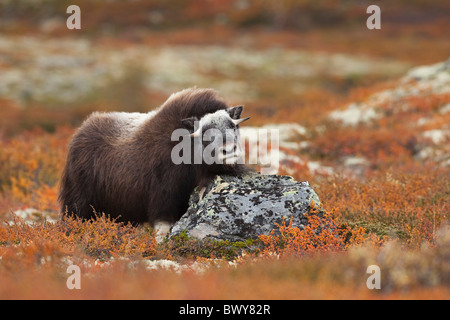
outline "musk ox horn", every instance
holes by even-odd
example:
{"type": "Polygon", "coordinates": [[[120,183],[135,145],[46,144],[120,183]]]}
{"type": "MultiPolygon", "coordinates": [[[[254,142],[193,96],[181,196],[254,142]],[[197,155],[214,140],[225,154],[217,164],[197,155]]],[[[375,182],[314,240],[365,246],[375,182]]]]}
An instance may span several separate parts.
{"type": "Polygon", "coordinates": [[[241,123],[250,119],[250,117],[246,117],[248,118],[237,119],[237,120],[232,119],[232,121],[235,125],[239,125],[241,123]]]}
{"type": "Polygon", "coordinates": [[[200,126],[197,130],[190,134],[190,137],[194,138],[196,137],[200,137],[201,135],[201,128],[200,126]]]}

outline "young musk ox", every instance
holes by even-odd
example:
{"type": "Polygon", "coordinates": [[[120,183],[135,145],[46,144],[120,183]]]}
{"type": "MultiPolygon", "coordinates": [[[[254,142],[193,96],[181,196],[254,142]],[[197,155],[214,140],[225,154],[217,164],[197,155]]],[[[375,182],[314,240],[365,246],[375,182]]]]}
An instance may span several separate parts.
{"type": "Polygon", "coordinates": [[[67,161],[62,178],[59,199],[62,205],[62,212],[66,215],[72,215],[88,219],[95,216],[95,212],[103,212],[119,221],[130,222],[137,224],[148,222],[155,227],[165,228],[164,233],[187,211],[189,196],[196,186],[204,186],[217,174],[238,175],[248,170],[240,161],[240,151],[238,125],[249,118],[240,119],[243,106],[229,107],[212,89],[186,89],[170,96],[168,100],[159,108],[146,114],[136,113],[93,113],[75,134],[69,146],[67,161]],[[187,133],[183,138],[200,141],[200,147],[204,149],[206,144],[201,134],[209,128],[214,128],[225,137],[229,138],[227,145],[223,139],[209,139],[211,143],[220,144],[216,157],[226,160],[225,164],[198,162],[175,164],[171,157],[172,150],[179,143],[171,139],[173,131],[180,128],[185,128],[187,133]]]}

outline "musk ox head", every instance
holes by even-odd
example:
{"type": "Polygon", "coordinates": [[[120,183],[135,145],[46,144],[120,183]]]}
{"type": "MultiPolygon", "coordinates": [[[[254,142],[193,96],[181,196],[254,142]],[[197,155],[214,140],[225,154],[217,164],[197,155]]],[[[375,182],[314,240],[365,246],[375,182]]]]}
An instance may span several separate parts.
{"type": "Polygon", "coordinates": [[[240,117],[244,106],[236,106],[204,115],[202,118],[193,117],[181,120],[188,132],[189,141],[193,147],[193,159],[195,164],[203,163],[215,167],[223,165],[228,165],[243,164],[242,153],[240,143],[239,124],[249,119],[249,117],[241,119],[240,117]]]}

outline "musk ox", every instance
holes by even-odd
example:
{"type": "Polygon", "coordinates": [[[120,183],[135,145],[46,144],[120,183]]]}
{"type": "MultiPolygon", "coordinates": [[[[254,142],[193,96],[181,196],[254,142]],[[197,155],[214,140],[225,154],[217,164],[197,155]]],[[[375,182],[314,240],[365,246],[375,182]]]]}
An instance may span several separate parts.
{"type": "Polygon", "coordinates": [[[62,177],[59,197],[64,215],[72,215],[87,219],[94,217],[96,212],[103,212],[119,221],[130,222],[135,224],[148,223],[154,226],[160,223],[170,225],[177,221],[187,209],[190,194],[196,186],[204,186],[217,174],[226,174],[235,175],[244,173],[248,169],[240,162],[239,124],[247,119],[241,119],[242,106],[230,107],[211,89],[190,89],[173,94],[160,108],[145,114],[116,112],[108,113],[94,113],[86,120],[74,135],[69,147],[66,165],[62,177]],[[173,141],[173,132],[181,129],[187,133],[180,138],[200,142],[193,143],[188,161],[181,162],[173,161],[174,149],[180,141],[173,141]],[[194,161],[194,156],[200,151],[211,144],[216,146],[212,155],[217,160],[210,163],[194,161]],[[212,128],[223,135],[202,139],[203,132],[212,128]]]}

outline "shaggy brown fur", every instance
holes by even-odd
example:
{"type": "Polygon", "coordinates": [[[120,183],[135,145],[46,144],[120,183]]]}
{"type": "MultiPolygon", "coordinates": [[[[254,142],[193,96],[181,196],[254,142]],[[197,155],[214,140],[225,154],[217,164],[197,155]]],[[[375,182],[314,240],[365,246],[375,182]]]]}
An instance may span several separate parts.
{"type": "Polygon", "coordinates": [[[120,221],[136,223],[164,221],[171,223],[176,222],[187,209],[189,197],[195,187],[206,184],[218,173],[237,175],[247,170],[244,165],[227,166],[223,165],[185,164],[175,165],[171,160],[171,150],[178,142],[171,141],[171,133],[178,128],[183,128],[182,120],[191,117],[200,118],[206,114],[229,108],[225,102],[217,97],[215,91],[208,89],[187,89],[172,95],[152,116],[144,121],[132,124],[119,114],[93,113],[75,134],[70,144],[66,166],[62,177],[59,197],[63,213],[88,219],[94,216],[96,212],[103,212],[120,221]]]}

